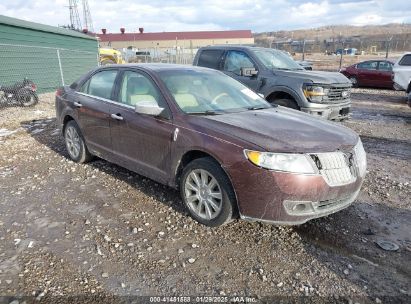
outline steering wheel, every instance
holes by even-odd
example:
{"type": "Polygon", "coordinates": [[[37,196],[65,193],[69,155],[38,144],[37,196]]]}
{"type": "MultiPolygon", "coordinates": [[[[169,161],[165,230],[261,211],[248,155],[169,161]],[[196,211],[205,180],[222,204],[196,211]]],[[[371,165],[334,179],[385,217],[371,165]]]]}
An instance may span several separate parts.
{"type": "Polygon", "coordinates": [[[217,104],[217,100],[225,96],[230,96],[226,93],[225,92],[221,93],[214,98],[211,102],[213,104],[217,104]]]}

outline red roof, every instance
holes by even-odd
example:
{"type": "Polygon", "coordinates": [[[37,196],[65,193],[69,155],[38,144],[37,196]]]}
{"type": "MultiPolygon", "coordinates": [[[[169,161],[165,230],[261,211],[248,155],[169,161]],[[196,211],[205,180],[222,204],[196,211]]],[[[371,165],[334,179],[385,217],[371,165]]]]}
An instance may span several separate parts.
{"type": "Polygon", "coordinates": [[[176,40],[174,39],[183,40],[206,39],[224,39],[247,38],[253,38],[251,30],[232,30],[230,31],[203,31],[181,32],[165,32],[143,33],[124,33],[126,34],[117,33],[97,34],[97,38],[98,36],[102,42],[125,41],[141,41],[172,40],[176,40]]]}

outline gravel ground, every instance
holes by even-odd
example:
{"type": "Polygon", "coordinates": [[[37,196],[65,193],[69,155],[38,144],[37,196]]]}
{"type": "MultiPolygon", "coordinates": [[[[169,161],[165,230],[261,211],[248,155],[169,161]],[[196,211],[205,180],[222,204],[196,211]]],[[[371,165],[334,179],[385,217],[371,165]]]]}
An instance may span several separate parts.
{"type": "Polygon", "coordinates": [[[191,296],[190,301],[230,301],[336,303],[411,303],[411,166],[411,109],[407,107],[404,93],[370,89],[354,89],[352,119],[342,123],[361,134],[368,157],[368,173],[359,198],[352,206],[336,214],[295,227],[278,227],[265,224],[236,221],[226,226],[212,229],[199,225],[186,214],[177,192],[127,170],[102,160],[83,165],[75,164],[69,160],[59,131],[56,127],[53,94],[43,95],[35,108],[0,108],[0,303],[119,303],[123,301],[149,302],[150,298],[134,298],[129,296],[161,296],[155,301],[181,302],[188,298],[161,298],[165,296],[191,296]],[[395,251],[385,251],[375,243],[381,240],[392,241],[400,247],[395,251]],[[215,297],[197,299],[196,295],[215,297]]]}

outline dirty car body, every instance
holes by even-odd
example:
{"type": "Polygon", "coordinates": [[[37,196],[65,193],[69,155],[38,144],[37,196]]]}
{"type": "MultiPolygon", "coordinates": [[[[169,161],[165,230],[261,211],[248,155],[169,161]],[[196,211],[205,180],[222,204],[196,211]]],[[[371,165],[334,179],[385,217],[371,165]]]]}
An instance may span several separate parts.
{"type": "Polygon", "coordinates": [[[232,210],[224,216],[282,224],[297,224],[338,211],[350,205],[358,195],[365,173],[365,153],[358,135],[347,128],[297,111],[270,104],[246,87],[220,72],[206,68],[157,64],[117,65],[95,69],[69,87],[61,88],[56,95],[57,118],[65,135],[67,127],[76,124],[87,151],[92,154],[122,166],[161,183],[180,189],[184,203],[190,208],[190,201],[200,202],[194,206],[204,213],[193,217],[204,224],[214,226],[227,222],[211,211],[226,210],[224,204],[232,204],[232,210]],[[151,85],[151,90],[132,87],[139,84],[135,75],[144,77],[151,85]],[[148,110],[152,104],[148,99],[159,102],[153,110],[148,110]],[[95,79],[100,73],[106,73],[106,79],[95,79]],[[202,205],[202,199],[211,201],[207,208],[202,205]],[[203,173],[206,182],[195,182],[197,177],[203,181],[203,173]],[[99,91],[101,83],[104,87],[103,92],[99,91]],[[132,91],[133,95],[122,93],[132,91]],[[196,190],[189,190],[193,185],[196,190]],[[129,82],[124,84],[126,77],[129,82]]]}

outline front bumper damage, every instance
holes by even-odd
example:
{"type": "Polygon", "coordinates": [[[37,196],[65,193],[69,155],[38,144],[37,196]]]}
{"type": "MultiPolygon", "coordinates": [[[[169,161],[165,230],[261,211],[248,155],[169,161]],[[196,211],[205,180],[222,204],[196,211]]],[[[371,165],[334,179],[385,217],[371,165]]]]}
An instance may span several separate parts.
{"type": "Polygon", "coordinates": [[[249,162],[241,162],[241,164],[227,168],[228,172],[232,178],[232,182],[236,193],[240,216],[243,219],[251,221],[257,221],[283,225],[296,225],[304,223],[312,219],[329,215],[345,208],[352,204],[358,196],[364,177],[359,175],[351,179],[346,179],[340,183],[338,181],[330,179],[321,174],[307,175],[272,171],[257,167],[249,162]],[[241,175],[246,175],[248,178],[240,178],[241,175]]]}

